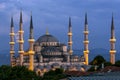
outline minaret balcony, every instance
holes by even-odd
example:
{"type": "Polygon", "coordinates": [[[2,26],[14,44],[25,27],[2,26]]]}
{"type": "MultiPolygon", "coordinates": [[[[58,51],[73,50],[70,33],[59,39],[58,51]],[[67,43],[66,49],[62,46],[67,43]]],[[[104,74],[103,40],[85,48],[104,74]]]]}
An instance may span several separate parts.
{"type": "Polygon", "coordinates": [[[68,32],[68,36],[72,36],[72,32],[68,32]]]}
{"type": "Polygon", "coordinates": [[[110,50],[110,52],[109,50],[110,54],[115,54],[116,52],[116,50],[110,50]]]}
{"type": "Polygon", "coordinates": [[[73,51],[74,50],[69,50],[69,54],[72,55],[73,51]]]}
{"type": "Polygon", "coordinates": [[[84,31],[83,33],[85,34],[89,34],[89,31],[84,31]]]}
{"type": "Polygon", "coordinates": [[[116,39],[115,38],[108,40],[112,43],[115,43],[116,41],[116,39]]]}
{"type": "Polygon", "coordinates": [[[14,42],[9,42],[10,45],[14,45],[16,43],[14,42]]]}
{"type": "Polygon", "coordinates": [[[69,44],[67,45],[72,45],[72,41],[71,41],[67,43],[69,44]]]}
{"type": "Polygon", "coordinates": [[[15,33],[11,33],[8,35],[13,36],[15,35],[15,33]]]}
{"type": "Polygon", "coordinates": [[[14,54],[16,52],[14,51],[10,51],[10,54],[14,54]]]}
{"type": "Polygon", "coordinates": [[[86,54],[90,53],[89,52],[89,50],[84,50],[83,52],[86,54]]]}
{"type": "Polygon", "coordinates": [[[34,55],[34,53],[36,52],[32,51],[27,52],[30,54],[28,55],[34,55]]]}
{"type": "Polygon", "coordinates": [[[19,54],[23,54],[25,52],[23,51],[18,51],[19,54]]]}
{"type": "Polygon", "coordinates": [[[18,31],[20,34],[23,34],[24,32],[25,31],[22,30],[18,31]]]}
{"type": "Polygon", "coordinates": [[[24,43],[24,40],[18,40],[18,43],[24,43]]]}
{"type": "Polygon", "coordinates": [[[34,42],[36,40],[32,39],[28,39],[29,42],[34,42]]]}
{"type": "Polygon", "coordinates": [[[87,40],[82,42],[85,44],[88,44],[90,42],[87,40]]]}
{"type": "Polygon", "coordinates": [[[28,52],[24,52],[24,56],[26,56],[30,54],[28,52]]]}

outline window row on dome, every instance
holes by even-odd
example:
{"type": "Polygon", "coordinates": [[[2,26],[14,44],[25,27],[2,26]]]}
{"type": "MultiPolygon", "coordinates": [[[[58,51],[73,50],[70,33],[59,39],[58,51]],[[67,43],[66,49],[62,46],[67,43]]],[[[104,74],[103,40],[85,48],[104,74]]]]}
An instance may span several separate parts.
{"type": "Polygon", "coordinates": [[[62,53],[60,52],[47,52],[49,53],[44,53],[44,55],[62,55],[62,53]]]}
{"type": "Polygon", "coordinates": [[[45,46],[57,46],[57,42],[44,42],[40,43],[40,45],[45,46]]]}

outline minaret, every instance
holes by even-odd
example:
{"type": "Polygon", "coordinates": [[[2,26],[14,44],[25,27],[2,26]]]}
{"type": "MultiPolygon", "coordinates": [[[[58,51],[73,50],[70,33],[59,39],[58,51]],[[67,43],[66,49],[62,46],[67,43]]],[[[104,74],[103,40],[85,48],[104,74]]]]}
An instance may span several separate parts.
{"type": "Polygon", "coordinates": [[[33,26],[32,17],[32,13],[31,15],[30,24],[30,28],[29,41],[28,39],[29,43],[29,53],[28,51],[29,55],[29,70],[32,70],[33,72],[34,68],[34,53],[33,46],[34,42],[33,33],[33,26]]]}
{"type": "Polygon", "coordinates": [[[83,40],[84,46],[84,52],[83,50],[85,59],[85,64],[88,65],[89,64],[89,60],[88,62],[89,59],[88,56],[89,52],[88,47],[89,42],[88,38],[89,30],[88,32],[88,27],[87,16],[87,12],[85,15],[85,21],[84,34],[84,42],[83,40]]]}
{"type": "Polygon", "coordinates": [[[15,63],[14,64],[14,59],[13,61],[15,51],[14,50],[14,43],[15,45],[14,39],[15,33],[14,32],[14,28],[13,17],[11,17],[11,21],[10,34],[10,43],[9,41],[10,47],[10,58],[11,66],[13,67],[15,63]]]}
{"type": "Polygon", "coordinates": [[[71,18],[69,16],[69,20],[68,33],[68,51],[69,55],[72,55],[73,52],[72,47],[72,27],[71,22],[71,18]]]}
{"type": "Polygon", "coordinates": [[[20,64],[22,67],[23,63],[23,53],[24,55],[23,44],[24,44],[23,35],[24,34],[23,27],[22,16],[22,12],[20,12],[20,18],[19,29],[18,33],[19,31],[19,41],[18,39],[19,47],[19,51],[18,51],[20,58],[20,64]]]}
{"type": "Polygon", "coordinates": [[[112,15],[111,28],[111,32],[110,45],[111,45],[110,50],[110,62],[113,64],[115,64],[115,52],[116,54],[115,46],[115,42],[116,42],[114,29],[114,22],[113,17],[112,15]]]}

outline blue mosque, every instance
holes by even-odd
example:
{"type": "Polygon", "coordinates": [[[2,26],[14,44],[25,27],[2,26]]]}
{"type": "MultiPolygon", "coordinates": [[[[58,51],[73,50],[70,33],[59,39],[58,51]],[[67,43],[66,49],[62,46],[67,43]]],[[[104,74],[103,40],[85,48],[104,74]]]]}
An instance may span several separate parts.
{"type": "MultiPolygon", "coordinates": [[[[28,50],[24,50],[24,38],[23,40],[24,32],[23,27],[22,12],[20,12],[20,16],[19,29],[18,31],[19,35],[18,43],[19,47],[18,48],[18,52],[19,56],[15,57],[15,53],[14,46],[16,45],[14,39],[15,35],[14,30],[14,24],[13,17],[11,17],[10,35],[10,43],[9,41],[10,47],[10,58],[11,66],[18,66],[16,65],[24,66],[28,67],[29,70],[35,70],[39,72],[45,72],[51,69],[59,68],[61,67],[68,70],[80,70],[85,71],[87,68],[89,64],[89,50],[88,45],[89,47],[89,41],[88,36],[89,32],[88,27],[87,14],[85,14],[85,22],[83,34],[84,34],[84,41],[83,39],[84,48],[83,55],[79,56],[75,55],[74,54],[72,47],[73,42],[72,39],[72,24],[71,19],[69,16],[68,29],[68,34],[66,34],[68,37],[68,43],[67,45],[59,41],[58,39],[48,32],[48,30],[47,29],[46,33],[41,36],[36,40],[34,38],[34,31],[32,15],[31,13],[29,32],[29,40],[28,38],[29,45],[28,50]]],[[[111,32],[110,45],[111,43],[110,58],[110,62],[114,64],[115,60],[115,52],[116,54],[115,48],[114,46],[116,41],[114,33],[114,23],[113,18],[112,16],[111,32]]]]}

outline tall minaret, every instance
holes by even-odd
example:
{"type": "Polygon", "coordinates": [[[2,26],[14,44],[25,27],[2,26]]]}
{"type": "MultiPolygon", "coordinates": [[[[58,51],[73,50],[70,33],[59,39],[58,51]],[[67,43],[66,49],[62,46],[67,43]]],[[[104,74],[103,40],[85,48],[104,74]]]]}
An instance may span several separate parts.
{"type": "Polygon", "coordinates": [[[73,52],[72,47],[72,27],[71,22],[71,18],[69,16],[69,22],[68,35],[68,51],[69,55],[72,55],[73,52]]]}
{"type": "Polygon", "coordinates": [[[24,44],[23,35],[24,34],[23,27],[22,16],[22,12],[20,12],[20,18],[19,29],[18,33],[19,31],[19,41],[18,39],[19,47],[19,51],[18,51],[20,58],[20,64],[22,67],[23,63],[23,53],[24,55],[23,44],[24,44]]]}
{"type": "Polygon", "coordinates": [[[83,40],[84,46],[84,52],[83,50],[85,59],[85,64],[88,65],[89,64],[89,60],[88,62],[89,59],[88,56],[89,52],[88,47],[89,42],[88,38],[89,30],[88,32],[88,27],[87,16],[87,12],[85,15],[85,21],[84,34],[84,42],[83,40]]]}
{"type": "Polygon", "coordinates": [[[110,62],[113,64],[115,64],[115,52],[116,54],[115,46],[115,42],[116,42],[114,29],[114,22],[113,17],[112,15],[111,28],[111,32],[110,45],[111,45],[110,49],[111,47],[110,52],[110,62]]]}
{"type": "Polygon", "coordinates": [[[29,40],[29,53],[28,51],[29,55],[29,70],[32,70],[33,72],[34,68],[34,53],[33,46],[34,42],[33,33],[33,24],[32,19],[32,15],[31,13],[30,25],[30,29],[29,38],[28,42],[29,40]]]}
{"type": "Polygon", "coordinates": [[[10,34],[10,43],[9,41],[10,47],[10,58],[11,66],[15,66],[13,65],[15,64],[13,60],[15,51],[14,50],[14,43],[15,45],[14,39],[15,33],[14,32],[14,28],[13,17],[11,17],[11,21],[10,34]]]}

